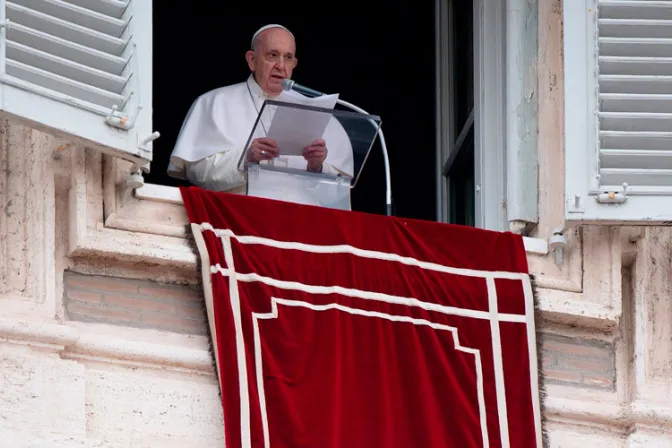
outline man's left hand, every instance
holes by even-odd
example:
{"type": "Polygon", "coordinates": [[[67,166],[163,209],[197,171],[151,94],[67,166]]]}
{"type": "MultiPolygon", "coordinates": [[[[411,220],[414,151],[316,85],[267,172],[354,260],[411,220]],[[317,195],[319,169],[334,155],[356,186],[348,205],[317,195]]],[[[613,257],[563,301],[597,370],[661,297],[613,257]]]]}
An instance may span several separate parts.
{"type": "Polygon", "coordinates": [[[314,141],[308,146],[303,150],[303,156],[307,162],[307,170],[313,172],[321,172],[323,163],[327,156],[327,152],[326,143],[323,139],[319,139],[314,141]]]}

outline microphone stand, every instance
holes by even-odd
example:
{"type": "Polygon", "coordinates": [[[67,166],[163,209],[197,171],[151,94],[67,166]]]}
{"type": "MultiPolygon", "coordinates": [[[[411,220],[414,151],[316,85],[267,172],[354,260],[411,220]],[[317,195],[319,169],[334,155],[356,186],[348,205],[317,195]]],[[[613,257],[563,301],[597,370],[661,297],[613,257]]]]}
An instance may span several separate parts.
{"type": "MultiPolygon", "coordinates": [[[[387,148],[383,132],[380,127],[377,127],[377,133],[379,137],[383,153],[385,171],[386,185],[386,216],[392,216],[392,203],[391,180],[389,160],[387,148]]],[[[369,113],[355,105],[340,99],[337,99],[337,103],[351,109],[363,114],[370,115],[369,113]]],[[[375,123],[371,123],[375,127],[375,123]]]]}
{"type": "MultiPolygon", "coordinates": [[[[370,120],[371,124],[375,127],[377,127],[377,134],[378,134],[383,152],[386,183],[386,216],[392,216],[392,204],[391,181],[390,169],[388,153],[384,135],[380,127],[376,126],[374,122],[370,120]]],[[[284,91],[294,90],[304,95],[311,97],[319,97],[324,95],[324,93],[302,86],[290,79],[284,79],[282,82],[282,87],[284,91]]],[[[370,115],[369,113],[354,104],[338,99],[337,98],[337,103],[343,106],[351,109],[355,111],[366,115],[370,115]]]]}

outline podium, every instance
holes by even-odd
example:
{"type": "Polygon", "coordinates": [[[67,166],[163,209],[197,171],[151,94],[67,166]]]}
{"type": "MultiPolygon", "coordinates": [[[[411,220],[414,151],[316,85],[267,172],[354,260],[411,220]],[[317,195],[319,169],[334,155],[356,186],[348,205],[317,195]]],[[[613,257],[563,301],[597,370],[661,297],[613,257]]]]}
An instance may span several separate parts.
{"type": "Polygon", "coordinates": [[[267,99],[262,106],[238,163],[238,169],[246,175],[247,195],[335,209],[351,210],[350,193],[356,185],[377,136],[381,121],[378,116],[267,99]],[[317,138],[325,140],[328,153],[320,173],[307,171],[302,151],[317,138]],[[279,156],[269,161],[252,162],[247,159],[253,140],[262,137],[275,139],[279,149],[279,156]]]}

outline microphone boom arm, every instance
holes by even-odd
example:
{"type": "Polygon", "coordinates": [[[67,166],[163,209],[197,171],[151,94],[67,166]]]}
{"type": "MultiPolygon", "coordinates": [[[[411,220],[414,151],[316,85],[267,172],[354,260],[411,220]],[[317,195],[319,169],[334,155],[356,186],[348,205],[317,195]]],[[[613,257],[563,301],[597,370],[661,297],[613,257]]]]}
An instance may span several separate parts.
{"type": "MultiPolygon", "coordinates": [[[[388,153],[384,135],[381,128],[377,126],[374,122],[371,122],[374,127],[377,127],[377,133],[379,137],[382,149],[384,161],[386,185],[386,216],[392,216],[392,204],[391,181],[390,169],[388,153]]],[[[370,115],[368,112],[355,105],[340,99],[337,99],[337,103],[351,109],[363,114],[370,115]]]]}
{"type": "MultiPolygon", "coordinates": [[[[377,129],[377,134],[379,137],[383,153],[385,171],[386,185],[386,216],[392,216],[392,204],[391,181],[390,169],[388,153],[384,135],[380,127],[377,126],[375,122],[369,120],[372,125],[377,129]]],[[[282,87],[284,91],[294,90],[304,95],[311,97],[318,97],[324,95],[323,93],[303,86],[290,79],[282,79],[282,87]]],[[[371,115],[367,112],[354,104],[342,100],[337,98],[337,103],[343,106],[351,109],[355,111],[367,115],[371,115]]]]}

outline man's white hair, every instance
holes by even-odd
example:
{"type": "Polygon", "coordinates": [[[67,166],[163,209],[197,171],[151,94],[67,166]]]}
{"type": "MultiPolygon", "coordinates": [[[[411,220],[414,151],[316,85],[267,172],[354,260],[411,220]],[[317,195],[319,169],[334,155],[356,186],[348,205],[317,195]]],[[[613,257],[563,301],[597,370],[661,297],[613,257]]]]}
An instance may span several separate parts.
{"type": "Polygon", "coordinates": [[[262,27],[255,32],[251,40],[251,49],[254,50],[255,48],[255,44],[257,39],[262,32],[268,29],[274,28],[278,28],[282,29],[286,31],[294,38],[293,34],[290,30],[283,26],[279,24],[270,24],[262,27]]]}

